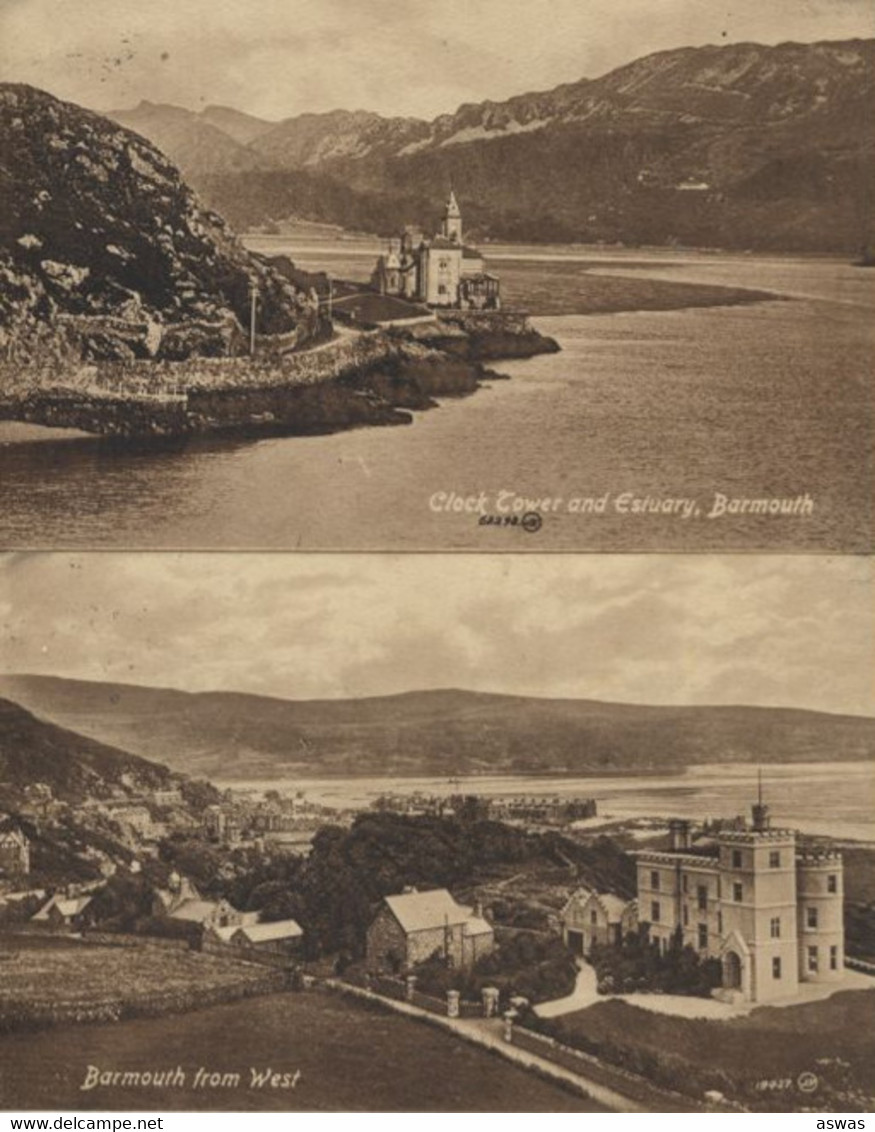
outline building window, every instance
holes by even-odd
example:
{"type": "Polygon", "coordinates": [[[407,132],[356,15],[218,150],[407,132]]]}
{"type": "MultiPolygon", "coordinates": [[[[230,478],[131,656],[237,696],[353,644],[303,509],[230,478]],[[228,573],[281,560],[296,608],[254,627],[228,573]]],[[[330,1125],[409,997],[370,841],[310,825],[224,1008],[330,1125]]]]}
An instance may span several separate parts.
{"type": "Polygon", "coordinates": [[[661,911],[659,902],[652,902],[651,907],[651,918],[652,922],[660,922],[660,911],[661,911]]]}
{"type": "Polygon", "coordinates": [[[685,873],[682,878],[682,888],[685,895],[688,891],[688,877],[685,873]]]}
{"type": "Polygon", "coordinates": [[[816,929],[818,926],[818,911],[817,907],[808,907],[806,913],[806,921],[808,929],[816,929]]]}
{"type": "Polygon", "coordinates": [[[773,917],[770,922],[770,932],[771,938],[780,938],[781,934],[781,922],[780,917],[773,917]]]}
{"type": "Polygon", "coordinates": [[[723,916],[722,911],[718,911],[718,915],[717,919],[718,925],[718,933],[722,936],[723,930],[723,916]]]}
{"type": "Polygon", "coordinates": [[[742,854],[740,850],[732,850],[732,867],[737,869],[742,867],[742,854]]]}
{"type": "Polygon", "coordinates": [[[652,871],[650,876],[651,882],[651,888],[655,891],[659,891],[660,885],[660,875],[657,871],[652,871]]]}
{"type": "Polygon", "coordinates": [[[699,885],[697,888],[697,892],[698,910],[707,910],[707,894],[708,896],[707,886],[699,885]]]}
{"type": "Polygon", "coordinates": [[[834,945],[830,947],[830,970],[838,970],[838,947],[834,945]]]}
{"type": "Polygon", "coordinates": [[[597,909],[592,909],[590,918],[592,926],[596,926],[598,921],[597,909]]]}
{"type": "Polygon", "coordinates": [[[707,949],[708,943],[708,929],[707,924],[701,923],[698,926],[698,948],[701,950],[707,949]]]}
{"type": "Polygon", "coordinates": [[[689,924],[689,909],[686,903],[683,907],[683,923],[685,926],[689,924]]]}
{"type": "Polygon", "coordinates": [[[776,980],[781,978],[781,957],[774,957],[772,960],[772,975],[776,980]]]}
{"type": "Polygon", "coordinates": [[[779,868],[781,863],[780,856],[780,851],[774,850],[769,853],[769,864],[770,868],[779,868]]]}
{"type": "Polygon", "coordinates": [[[743,898],[743,887],[741,883],[733,883],[733,902],[741,902],[743,898]]]}
{"type": "Polygon", "coordinates": [[[808,972],[817,973],[819,968],[818,953],[818,946],[809,946],[807,949],[807,958],[808,972]]]}
{"type": "Polygon", "coordinates": [[[830,893],[837,893],[837,874],[829,874],[827,880],[827,891],[830,893]]]}

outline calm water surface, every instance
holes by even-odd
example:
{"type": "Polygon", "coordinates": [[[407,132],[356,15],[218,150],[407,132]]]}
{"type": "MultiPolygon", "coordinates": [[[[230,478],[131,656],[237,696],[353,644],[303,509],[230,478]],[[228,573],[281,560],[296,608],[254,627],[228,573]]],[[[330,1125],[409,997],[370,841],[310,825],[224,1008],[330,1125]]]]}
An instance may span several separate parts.
{"type": "MultiPolygon", "coordinates": [[[[756,772],[749,764],[713,764],[690,767],[680,776],[548,779],[536,777],[473,777],[448,781],[444,779],[302,779],[223,782],[242,789],[304,790],[310,799],[337,808],[367,805],[381,793],[423,793],[444,796],[452,793],[577,795],[597,798],[600,817],[725,817],[743,813],[749,817],[749,808],[756,795],[756,772]]],[[[791,826],[805,832],[875,843],[875,786],[869,762],[787,764],[769,767],[765,791],[775,826],[791,826]]]]}
{"type": "MultiPolygon", "coordinates": [[[[0,543],[6,547],[572,550],[737,550],[870,552],[873,548],[871,485],[873,443],[871,381],[874,274],[830,260],[599,252],[493,248],[507,300],[530,308],[540,329],[561,341],[563,353],[494,366],[512,379],[417,416],[408,427],[371,428],[322,437],[209,442],[135,453],[90,438],[0,444],[0,543]],[[661,284],[697,283],[765,289],[791,298],[744,306],[588,315],[578,313],[595,292],[661,284]],[[485,512],[540,503],[544,522],[538,533],[480,525],[478,515],[439,509],[448,496],[482,498],[485,512]],[[717,493],[733,498],[812,498],[813,514],[709,516],[717,493]]],[[[360,278],[367,274],[375,245],[354,242],[291,250],[300,264],[360,278]]]]}

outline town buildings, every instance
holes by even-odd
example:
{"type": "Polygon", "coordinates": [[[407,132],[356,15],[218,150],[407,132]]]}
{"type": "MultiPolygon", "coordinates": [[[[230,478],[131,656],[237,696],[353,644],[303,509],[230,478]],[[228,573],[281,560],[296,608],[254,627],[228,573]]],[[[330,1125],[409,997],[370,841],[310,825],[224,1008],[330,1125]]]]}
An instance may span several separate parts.
{"type": "Polygon", "coordinates": [[[382,294],[391,295],[440,308],[495,310],[500,308],[500,283],[498,277],[485,271],[484,257],[479,250],[464,244],[461,213],[455,194],[451,191],[445,209],[440,231],[427,239],[419,228],[406,226],[399,237],[390,240],[386,254],[379,257],[371,279],[373,289],[382,294]]]}
{"type": "Polygon", "coordinates": [[[436,954],[454,968],[469,969],[479,959],[492,951],[495,943],[493,928],[480,909],[459,905],[445,888],[421,892],[411,889],[401,894],[385,897],[382,906],[367,931],[366,954],[369,965],[374,969],[401,970],[425,961],[436,954]]]}
{"type": "Polygon", "coordinates": [[[11,879],[26,876],[30,871],[30,843],[28,838],[18,826],[10,825],[4,828],[0,828],[0,877],[11,879]]]}
{"type": "Polygon", "coordinates": [[[763,1003],[798,994],[799,983],[838,980],[844,970],[843,869],[840,853],[801,846],[794,830],[772,828],[768,807],[760,801],[752,807],[752,821],[747,827],[719,829],[713,837],[692,841],[690,822],[675,820],[671,825],[669,848],[637,852],[637,902],[624,902],[609,894],[575,893],[563,911],[563,937],[569,946],[586,955],[594,943],[617,943],[639,923],[648,923],[650,939],[665,953],[676,934],[703,957],[720,959],[723,983],[716,996],[763,1003]]]}

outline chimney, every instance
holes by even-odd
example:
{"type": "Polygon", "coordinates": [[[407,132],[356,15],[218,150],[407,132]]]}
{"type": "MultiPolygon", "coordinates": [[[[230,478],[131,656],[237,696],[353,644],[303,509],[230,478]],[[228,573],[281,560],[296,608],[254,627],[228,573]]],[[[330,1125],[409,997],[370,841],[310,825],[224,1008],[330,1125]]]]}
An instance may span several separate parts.
{"type": "Polygon", "coordinates": [[[669,824],[670,840],[670,850],[676,852],[689,850],[690,846],[690,821],[683,819],[672,819],[669,824]]]}

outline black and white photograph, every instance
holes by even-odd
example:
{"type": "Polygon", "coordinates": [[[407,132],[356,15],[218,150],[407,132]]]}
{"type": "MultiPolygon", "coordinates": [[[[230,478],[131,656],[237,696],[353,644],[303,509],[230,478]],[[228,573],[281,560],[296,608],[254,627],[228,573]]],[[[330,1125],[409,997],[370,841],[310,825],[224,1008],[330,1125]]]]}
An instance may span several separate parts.
{"type": "Polygon", "coordinates": [[[820,1132],[858,1132],[875,1105],[875,397],[875,7],[867,0],[0,0],[0,1116],[20,1132],[225,1132],[236,1121],[385,1126],[418,1113],[423,1125],[538,1112],[624,1126],[667,1113],[820,1132]]]}
{"type": "Polygon", "coordinates": [[[873,178],[873,10],[869,0],[537,0],[412,0],[5,0],[0,8],[0,545],[8,549],[156,549],[872,552],[872,531],[873,178]]]}
{"type": "Polygon", "coordinates": [[[0,686],[0,1099],[12,1110],[498,1112],[867,1112],[875,1090],[875,813],[871,773],[875,739],[870,559],[802,556],[53,555],[7,555],[0,568],[5,654],[0,686]]]}

